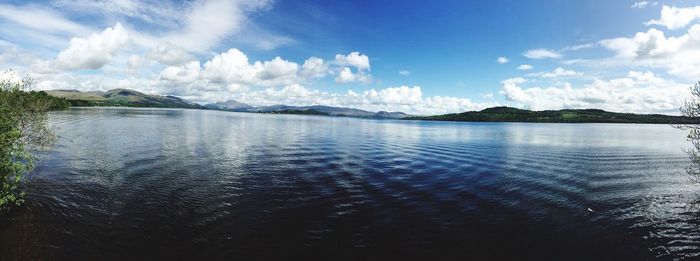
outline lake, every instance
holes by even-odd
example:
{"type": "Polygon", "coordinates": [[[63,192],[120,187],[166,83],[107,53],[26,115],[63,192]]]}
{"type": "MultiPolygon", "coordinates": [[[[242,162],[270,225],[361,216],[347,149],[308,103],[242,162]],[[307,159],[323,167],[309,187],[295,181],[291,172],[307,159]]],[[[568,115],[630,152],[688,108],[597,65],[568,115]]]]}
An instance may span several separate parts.
{"type": "Polygon", "coordinates": [[[468,123],[361,119],[337,117],[237,113],[214,111],[167,109],[77,108],[50,114],[50,121],[60,139],[52,151],[44,153],[35,171],[26,177],[26,204],[0,217],[0,260],[123,260],[146,259],[184,260],[353,259],[539,259],[584,259],[613,260],[675,259],[700,256],[700,209],[691,203],[700,199],[699,187],[688,182],[685,132],[666,125],[594,124],[468,123]]]}

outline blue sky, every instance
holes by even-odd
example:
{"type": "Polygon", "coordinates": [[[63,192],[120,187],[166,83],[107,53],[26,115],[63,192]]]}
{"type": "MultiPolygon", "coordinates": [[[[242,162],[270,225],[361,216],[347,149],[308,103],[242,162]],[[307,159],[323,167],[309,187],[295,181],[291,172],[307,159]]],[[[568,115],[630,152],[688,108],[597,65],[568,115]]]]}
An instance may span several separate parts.
{"type": "Polygon", "coordinates": [[[320,104],[374,110],[392,110],[420,114],[457,112],[501,105],[535,109],[592,108],[629,112],[675,113],[688,94],[688,87],[700,77],[700,24],[700,1],[344,1],[222,0],[175,2],[129,0],[109,1],[79,1],[0,1],[0,64],[4,70],[12,69],[18,74],[29,74],[38,80],[37,89],[107,90],[114,88],[130,88],[148,93],[176,95],[201,103],[234,99],[255,105],[289,104],[294,105],[320,104]]]}

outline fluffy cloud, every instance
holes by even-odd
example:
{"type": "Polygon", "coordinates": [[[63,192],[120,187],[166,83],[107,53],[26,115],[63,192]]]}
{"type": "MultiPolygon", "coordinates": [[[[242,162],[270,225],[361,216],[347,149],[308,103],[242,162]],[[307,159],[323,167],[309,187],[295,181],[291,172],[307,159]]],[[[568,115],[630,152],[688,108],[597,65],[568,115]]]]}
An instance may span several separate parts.
{"type": "Polygon", "coordinates": [[[244,53],[237,49],[229,49],[228,51],[217,55],[210,60],[204,63],[204,67],[203,76],[214,82],[223,82],[236,83],[251,84],[256,81],[257,68],[249,63],[248,58],[244,53]]]}
{"type": "MultiPolygon", "coordinates": [[[[190,86],[194,80],[199,80],[196,86],[214,85],[225,86],[232,91],[252,87],[271,87],[290,86],[296,84],[302,84],[311,80],[325,77],[330,70],[336,74],[336,82],[343,83],[357,82],[364,83],[369,83],[372,78],[364,69],[354,73],[350,67],[339,67],[335,64],[333,68],[321,58],[311,57],[300,66],[296,63],[277,57],[268,61],[249,61],[248,56],[240,50],[234,48],[217,55],[202,64],[192,62],[179,66],[168,66],[159,73],[159,79],[171,81],[170,85],[180,82],[190,86]]],[[[351,57],[350,61],[361,68],[369,68],[356,61],[351,57]]]]}
{"type": "Polygon", "coordinates": [[[329,66],[323,59],[315,57],[311,57],[306,60],[302,66],[302,72],[306,77],[313,78],[320,78],[325,77],[329,70],[329,66]]]}
{"type": "Polygon", "coordinates": [[[108,63],[116,52],[128,42],[129,38],[128,34],[121,24],[117,23],[114,27],[105,29],[104,31],[98,34],[93,34],[86,38],[82,38],[76,37],[71,39],[69,46],[66,50],[61,51],[58,55],[55,61],[55,65],[59,68],[66,69],[98,69],[108,63]]]}
{"type": "Polygon", "coordinates": [[[367,74],[363,71],[359,71],[356,73],[352,72],[352,70],[348,67],[344,67],[338,72],[338,76],[334,79],[336,83],[347,83],[358,82],[366,84],[370,83],[372,79],[371,75],[367,74]]]}
{"type": "Polygon", "coordinates": [[[411,73],[410,71],[406,70],[400,70],[398,73],[401,75],[406,76],[410,75],[411,73]]]}
{"type": "Polygon", "coordinates": [[[500,64],[504,64],[509,62],[509,59],[506,57],[498,57],[496,60],[496,62],[500,64]]]}
{"type": "Polygon", "coordinates": [[[361,71],[365,70],[369,71],[370,69],[369,57],[358,52],[352,52],[348,55],[336,54],[335,59],[336,63],[341,66],[354,66],[357,70],[361,71]]]}
{"type": "Polygon", "coordinates": [[[159,78],[160,79],[168,81],[172,81],[182,83],[190,83],[195,81],[199,79],[201,70],[199,61],[194,61],[182,66],[168,66],[160,73],[159,78]]]}
{"type": "Polygon", "coordinates": [[[663,32],[656,29],[650,29],[646,32],[639,32],[630,38],[621,37],[599,41],[602,46],[614,52],[616,56],[616,62],[629,66],[638,66],[667,69],[669,73],[678,76],[689,79],[697,77],[697,72],[700,71],[700,24],[696,24],[691,27],[686,34],[681,35],[677,37],[666,37],[663,32]]]}
{"type": "MultiPolygon", "coordinates": [[[[258,77],[262,80],[279,79],[288,78],[292,78],[296,77],[299,67],[296,63],[285,60],[278,56],[270,61],[266,61],[262,63],[262,68],[263,69],[259,70],[258,77]]],[[[257,62],[255,67],[258,67],[257,62]]]]}
{"type": "Polygon", "coordinates": [[[358,52],[351,52],[349,55],[336,54],[335,59],[335,63],[338,67],[335,71],[337,74],[335,81],[337,83],[347,83],[358,82],[366,84],[370,83],[372,80],[372,76],[368,72],[370,69],[369,57],[358,52]],[[351,67],[355,67],[355,72],[350,68],[351,67]]]}
{"type": "MultiPolygon", "coordinates": [[[[143,86],[138,89],[149,88],[158,93],[176,95],[202,102],[219,101],[233,97],[238,97],[242,95],[248,98],[253,97],[252,102],[259,102],[264,105],[266,100],[258,96],[245,96],[246,93],[265,93],[278,94],[281,89],[290,95],[286,101],[297,102],[308,100],[298,95],[314,95],[315,91],[304,88],[305,84],[333,73],[339,82],[351,82],[370,83],[371,77],[365,69],[355,72],[349,67],[342,67],[335,63],[328,63],[317,57],[309,57],[300,67],[297,63],[278,57],[265,61],[250,61],[247,55],[238,49],[233,48],[221,53],[202,63],[195,61],[180,65],[167,66],[158,73],[155,81],[150,83],[150,86],[143,86]],[[254,90],[267,87],[264,92],[254,90]]],[[[353,60],[361,68],[368,68],[353,60]]]]}
{"type": "Polygon", "coordinates": [[[671,7],[664,5],[661,11],[661,16],[659,19],[651,20],[646,23],[648,25],[657,25],[664,26],[669,29],[673,30],[682,28],[688,25],[697,19],[700,19],[700,6],[684,8],[679,8],[675,6],[671,7]]]}
{"type": "Polygon", "coordinates": [[[417,86],[411,87],[402,86],[396,87],[383,89],[379,91],[375,91],[374,89],[364,92],[364,98],[368,100],[371,103],[385,103],[390,104],[409,105],[418,103],[422,101],[422,93],[421,88],[417,86]]]}
{"type": "Polygon", "coordinates": [[[525,71],[526,70],[530,70],[534,68],[532,65],[526,64],[522,64],[517,67],[518,70],[521,70],[525,71]]]}
{"type": "Polygon", "coordinates": [[[567,70],[561,67],[557,67],[557,68],[550,72],[546,72],[538,74],[540,77],[547,78],[555,78],[580,75],[578,74],[581,74],[572,70],[567,70]]]}
{"type": "Polygon", "coordinates": [[[149,53],[148,57],[163,64],[172,66],[179,65],[194,60],[194,57],[185,50],[179,47],[169,44],[160,44],[149,53]]]}
{"type": "Polygon", "coordinates": [[[529,50],[522,54],[526,57],[532,59],[544,59],[548,58],[553,59],[558,59],[562,57],[563,56],[559,53],[555,51],[546,49],[532,49],[534,50],[529,50]]]}
{"type": "Polygon", "coordinates": [[[536,110],[542,110],[568,108],[582,109],[587,108],[597,108],[611,111],[641,113],[655,112],[660,113],[678,113],[678,108],[689,93],[688,86],[662,79],[650,72],[644,72],[630,71],[626,77],[607,80],[596,80],[579,88],[574,88],[568,83],[555,87],[539,87],[525,88],[520,86],[528,80],[521,78],[512,78],[503,81],[501,92],[508,100],[536,110]]]}
{"type": "Polygon", "coordinates": [[[276,86],[293,84],[298,82],[298,74],[299,68],[298,64],[277,57],[270,61],[249,63],[248,57],[244,53],[237,49],[231,49],[226,52],[218,55],[203,64],[202,77],[212,82],[239,85],[266,86],[276,86]]]}
{"type": "Polygon", "coordinates": [[[413,114],[424,115],[477,110],[498,105],[497,103],[474,103],[468,99],[438,96],[424,97],[421,88],[417,86],[410,87],[406,86],[391,87],[383,89],[372,89],[357,93],[349,89],[345,94],[332,93],[311,89],[295,84],[278,89],[270,88],[261,91],[245,92],[234,96],[237,100],[256,105],[273,105],[277,104],[300,105],[321,105],[357,108],[372,111],[401,111],[413,114]]]}

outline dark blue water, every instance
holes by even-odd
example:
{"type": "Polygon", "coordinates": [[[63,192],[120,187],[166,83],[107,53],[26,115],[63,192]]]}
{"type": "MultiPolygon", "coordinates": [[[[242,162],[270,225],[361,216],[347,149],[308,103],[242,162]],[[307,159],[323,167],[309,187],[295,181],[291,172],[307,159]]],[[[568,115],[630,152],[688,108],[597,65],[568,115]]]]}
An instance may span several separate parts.
{"type": "Polygon", "coordinates": [[[114,260],[157,259],[167,260],[372,259],[442,259],[633,260],[697,258],[700,253],[700,210],[690,203],[700,198],[697,187],[688,182],[684,169],[689,162],[682,148],[687,146],[684,132],[665,125],[487,123],[459,123],[375,120],[310,116],[252,114],[189,110],[141,109],[74,109],[51,114],[51,122],[60,138],[53,151],[47,153],[26,182],[27,204],[0,217],[0,260],[114,260]]]}

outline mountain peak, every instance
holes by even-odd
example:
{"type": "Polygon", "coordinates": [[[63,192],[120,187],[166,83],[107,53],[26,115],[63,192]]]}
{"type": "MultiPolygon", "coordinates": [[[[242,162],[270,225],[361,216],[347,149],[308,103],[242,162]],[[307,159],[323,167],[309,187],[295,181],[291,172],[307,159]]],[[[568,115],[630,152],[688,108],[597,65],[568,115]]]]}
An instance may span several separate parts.
{"type": "Polygon", "coordinates": [[[239,102],[236,100],[231,99],[223,102],[219,102],[208,104],[204,106],[205,108],[218,110],[237,111],[244,111],[253,107],[249,105],[244,103],[239,102]]]}

